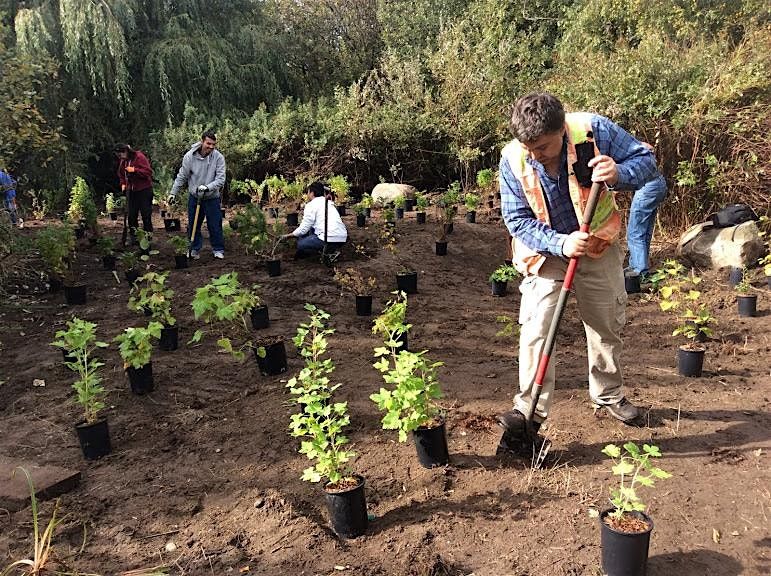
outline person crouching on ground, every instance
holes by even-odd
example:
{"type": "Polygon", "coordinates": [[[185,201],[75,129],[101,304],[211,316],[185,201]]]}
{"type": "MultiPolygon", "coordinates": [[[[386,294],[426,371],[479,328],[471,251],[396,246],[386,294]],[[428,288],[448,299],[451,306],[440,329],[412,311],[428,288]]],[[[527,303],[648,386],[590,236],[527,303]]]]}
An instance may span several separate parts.
{"type": "Polygon", "coordinates": [[[347,230],[332,200],[327,197],[329,191],[322,182],[316,181],[309,185],[307,201],[305,205],[302,220],[297,228],[289,234],[282,235],[282,239],[297,238],[297,246],[296,259],[323,252],[324,247],[325,235],[325,213],[326,215],[326,228],[327,254],[337,254],[347,240],[347,230]]]}

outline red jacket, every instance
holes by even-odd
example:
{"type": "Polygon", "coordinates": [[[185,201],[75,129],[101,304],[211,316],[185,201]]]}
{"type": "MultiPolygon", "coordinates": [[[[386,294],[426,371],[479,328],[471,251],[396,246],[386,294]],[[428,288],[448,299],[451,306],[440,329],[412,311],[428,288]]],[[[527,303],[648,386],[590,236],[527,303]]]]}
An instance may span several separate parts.
{"type": "Polygon", "coordinates": [[[120,160],[118,168],[118,175],[122,190],[126,189],[130,191],[138,191],[152,188],[152,179],[153,171],[147,158],[141,151],[135,150],[134,157],[126,160],[120,160]],[[134,172],[129,172],[125,169],[130,166],[134,168],[134,172]]]}

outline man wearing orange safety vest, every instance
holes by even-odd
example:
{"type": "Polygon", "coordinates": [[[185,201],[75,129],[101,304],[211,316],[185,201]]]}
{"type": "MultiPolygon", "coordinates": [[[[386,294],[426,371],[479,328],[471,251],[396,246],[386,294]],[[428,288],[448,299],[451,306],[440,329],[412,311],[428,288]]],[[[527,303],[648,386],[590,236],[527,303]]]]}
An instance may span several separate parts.
{"type": "MultiPolygon", "coordinates": [[[[620,359],[626,300],[622,254],[617,243],[620,230],[620,219],[613,197],[612,189],[635,190],[655,175],[656,167],[653,155],[644,145],[606,117],[587,113],[566,114],[560,101],[551,94],[535,93],[520,98],[515,104],[510,126],[515,139],[503,149],[499,174],[503,219],[512,237],[513,263],[525,276],[521,284],[519,368],[519,392],[515,397],[513,410],[500,415],[498,421],[504,431],[498,452],[517,451],[521,446],[539,354],[549,329],[569,258],[582,257],[573,285],[579,310],[586,331],[589,371],[589,394],[593,405],[604,407],[615,419],[631,424],[638,416],[638,409],[623,395],[620,359]],[[581,217],[591,186],[579,182],[576,171],[579,162],[591,170],[591,181],[604,183],[589,235],[579,231],[581,217]]],[[[536,431],[548,414],[554,389],[555,367],[550,362],[532,424],[536,431]]]]}

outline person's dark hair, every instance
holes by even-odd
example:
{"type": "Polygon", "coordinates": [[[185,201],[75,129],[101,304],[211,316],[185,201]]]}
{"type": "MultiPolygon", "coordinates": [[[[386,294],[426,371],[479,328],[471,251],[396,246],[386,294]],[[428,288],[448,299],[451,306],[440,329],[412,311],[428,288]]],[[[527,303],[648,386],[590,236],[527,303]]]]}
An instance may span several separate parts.
{"type": "Polygon", "coordinates": [[[114,153],[127,152],[130,157],[134,157],[135,152],[131,146],[125,143],[117,143],[113,149],[114,153]]]}
{"type": "Polygon", "coordinates": [[[215,131],[212,129],[208,129],[203,132],[201,139],[202,141],[208,138],[209,139],[216,141],[217,139],[215,131]]]}
{"type": "Polygon", "coordinates": [[[323,182],[319,181],[315,181],[308,186],[308,190],[312,192],[315,197],[321,197],[328,193],[329,189],[325,186],[323,182]]]}
{"type": "Polygon", "coordinates": [[[518,99],[514,105],[510,125],[511,133],[521,142],[531,142],[544,135],[556,132],[564,126],[565,112],[562,103],[553,95],[546,93],[532,93],[518,99]]]}

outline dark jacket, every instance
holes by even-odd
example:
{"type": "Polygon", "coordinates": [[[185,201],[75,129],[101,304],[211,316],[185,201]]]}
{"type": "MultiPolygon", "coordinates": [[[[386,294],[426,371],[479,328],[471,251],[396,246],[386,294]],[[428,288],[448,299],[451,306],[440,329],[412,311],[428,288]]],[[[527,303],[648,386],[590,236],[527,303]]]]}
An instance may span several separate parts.
{"type": "Polygon", "coordinates": [[[153,171],[147,158],[141,151],[135,150],[133,156],[125,160],[120,160],[118,168],[118,176],[120,180],[121,188],[131,191],[138,191],[152,188],[152,179],[153,171]],[[126,168],[130,166],[134,167],[134,172],[127,172],[126,168]]]}

